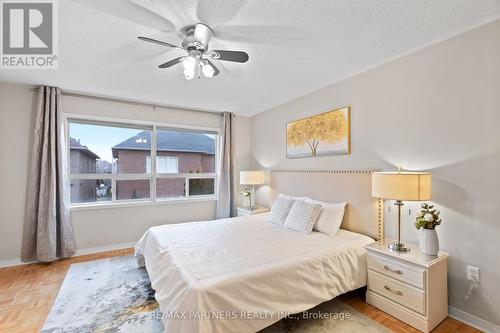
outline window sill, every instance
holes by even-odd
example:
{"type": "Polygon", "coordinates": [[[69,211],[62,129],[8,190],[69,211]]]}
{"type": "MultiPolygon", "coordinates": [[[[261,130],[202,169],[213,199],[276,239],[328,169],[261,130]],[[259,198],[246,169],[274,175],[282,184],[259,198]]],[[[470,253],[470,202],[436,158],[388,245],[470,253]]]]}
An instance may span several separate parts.
{"type": "Polygon", "coordinates": [[[111,209],[144,206],[166,205],[173,204],[188,203],[199,202],[216,201],[216,196],[201,196],[199,197],[191,197],[164,199],[157,199],[156,201],[146,200],[131,201],[125,202],[104,203],[100,203],[78,204],[70,206],[70,212],[79,211],[93,210],[106,209],[111,209]]]}

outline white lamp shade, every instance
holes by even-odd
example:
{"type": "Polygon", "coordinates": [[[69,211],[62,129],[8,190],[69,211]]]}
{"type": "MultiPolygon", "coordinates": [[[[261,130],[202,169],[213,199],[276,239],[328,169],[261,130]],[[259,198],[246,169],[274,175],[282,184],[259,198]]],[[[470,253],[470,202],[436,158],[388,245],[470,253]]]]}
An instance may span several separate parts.
{"type": "Polygon", "coordinates": [[[431,174],[427,173],[407,172],[377,172],[372,174],[372,196],[379,198],[393,200],[418,201],[431,200],[431,174]]]}
{"type": "Polygon", "coordinates": [[[240,184],[243,185],[260,185],[264,184],[264,171],[241,171],[240,174],[240,184]]]}

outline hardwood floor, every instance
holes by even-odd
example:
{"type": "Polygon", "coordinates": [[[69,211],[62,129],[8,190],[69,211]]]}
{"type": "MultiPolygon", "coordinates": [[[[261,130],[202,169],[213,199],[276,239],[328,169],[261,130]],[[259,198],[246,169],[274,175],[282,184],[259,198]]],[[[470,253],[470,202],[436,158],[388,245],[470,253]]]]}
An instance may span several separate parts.
{"type": "MultiPolygon", "coordinates": [[[[68,269],[71,264],[110,257],[131,254],[133,249],[125,249],[75,257],[46,264],[33,264],[4,268],[0,268],[0,333],[24,333],[40,331],[49,312],[68,269]]],[[[358,290],[338,297],[339,299],[394,332],[409,333],[415,333],[419,331],[364,302],[364,290],[358,290]]],[[[480,331],[453,319],[447,317],[432,333],[450,333],[454,332],[471,333],[480,331]]]]}
{"type": "Polygon", "coordinates": [[[43,326],[46,318],[57,295],[58,291],[71,264],[81,262],[134,253],[132,248],[131,249],[119,250],[75,257],[46,264],[33,264],[17,266],[5,268],[0,268],[0,333],[18,333],[39,332],[43,326]]]}

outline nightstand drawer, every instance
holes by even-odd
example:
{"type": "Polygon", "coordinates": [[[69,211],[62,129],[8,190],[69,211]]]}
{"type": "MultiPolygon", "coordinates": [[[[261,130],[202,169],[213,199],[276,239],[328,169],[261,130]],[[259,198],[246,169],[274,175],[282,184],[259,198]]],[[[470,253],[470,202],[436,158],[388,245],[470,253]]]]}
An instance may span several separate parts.
{"type": "Polygon", "coordinates": [[[372,270],[401,281],[421,289],[425,289],[425,270],[421,270],[401,263],[381,256],[370,253],[368,255],[368,268],[372,270]]]}
{"type": "Polygon", "coordinates": [[[425,293],[424,291],[408,285],[386,276],[370,270],[368,272],[368,281],[369,289],[374,292],[398,303],[403,305],[408,308],[424,315],[425,315],[425,293]]]}

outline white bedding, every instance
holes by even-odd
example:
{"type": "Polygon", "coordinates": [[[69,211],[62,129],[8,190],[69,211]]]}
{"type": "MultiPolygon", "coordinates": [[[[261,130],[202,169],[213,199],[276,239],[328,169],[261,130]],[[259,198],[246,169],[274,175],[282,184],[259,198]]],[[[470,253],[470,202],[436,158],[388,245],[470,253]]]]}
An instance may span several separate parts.
{"type": "Polygon", "coordinates": [[[220,220],[158,226],[149,229],[136,245],[136,255],[143,257],[160,309],[164,314],[163,320],[166,332],[208,333],[213,332],[255,332],[277,321],[284,315],[304,311],[346,292],[366,285],[366,253],[363,246],[374,241],[370,237],[342,230],[332,237],[318,232],[304,234],[266,222],[267,214],[254,215],[220,220]]]}

